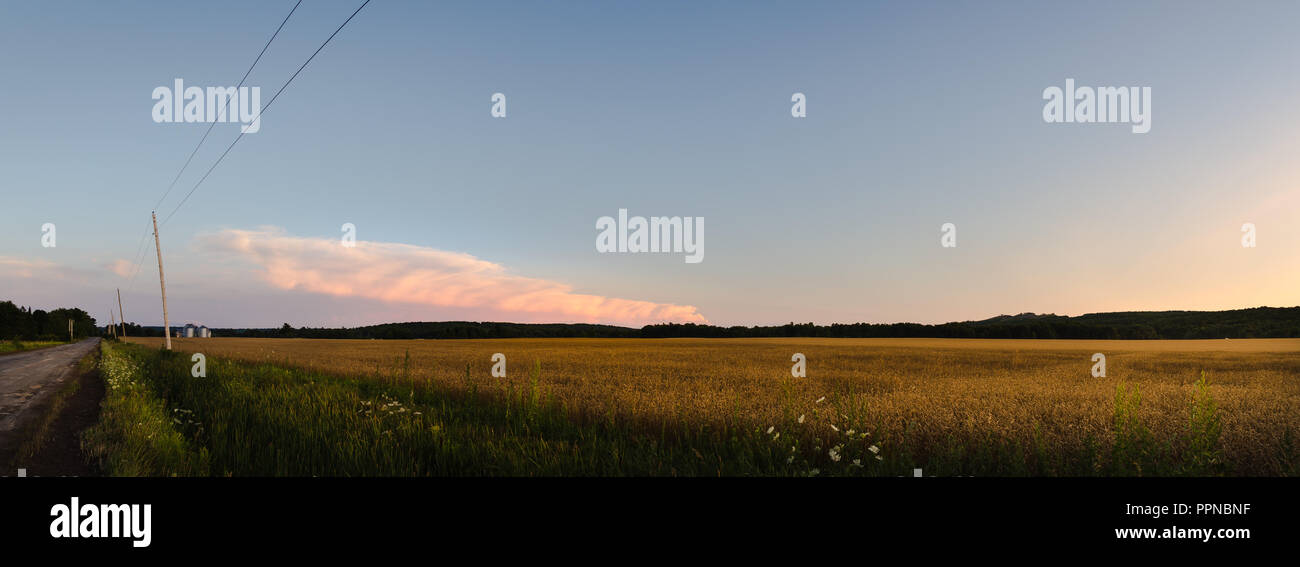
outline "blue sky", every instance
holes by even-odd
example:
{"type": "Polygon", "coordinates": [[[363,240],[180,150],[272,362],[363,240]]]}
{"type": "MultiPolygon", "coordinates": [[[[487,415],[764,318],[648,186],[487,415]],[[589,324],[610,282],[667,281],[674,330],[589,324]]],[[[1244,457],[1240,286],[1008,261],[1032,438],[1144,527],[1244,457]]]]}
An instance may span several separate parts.
{"type": "MultiPolygon", "coordinates": [[[[317,57],[162,230],[173,322],[200,321],[214,326],[353,325],[395,320],[468,319],[647,322],[674,310],[631,314],[603,299],[685,307],[714,324],[949,321],[1028,311],[1070,314],[1112,310],[1213,309],[1300,304],[1300,161],[1295,160],[1300,47],[1292,32],[1300,7],[1293,3],[819,2],[405,2],[374,0],[317,57]],[[594,222],[623,208],[633,214],[705,217],[706,261],[687,265],[679,255],[598,254],[594,222]],[[1152,130],[1133,135],[1126,125],[1044,123],[1042,92],[1069,77],[1081,85],[1152,87],[1152,130]],[[321,259],[348,221],[375,253],[321,259]],[[939,226],[948,221],[958,226],[958,247],[939,247],[939,226]],[[442,253],[467,255],[494,266],[469,271],[442,253]],[[1259,229],[1256,248],[1242,248],[1240,227],[1250,221],[1259,229]],[[490,117],[490,95],[507,94],[508,117],[490,117]],[[807,118],[790,117],[793,92],[807,94],[807,118]],[[448,285],[493,290],[489,294],[440,294],[448,285]],[[520,309],[573,301],[585,307],[520,309]],[[518,295],[542,287],[545,297],[518,295]],[[228,245],[245,236],[253,247],[228,245]]],[[[178,77],[195,86],[234,86],[294,1],[225,3],[102,2],[0,3],[0,185],[4,206],[0,215],[0,296],[39,307],[79,304],[104,319],[115,287],[121,287],[131,321],[161,322],[152,246],[134,279],[111,272],[114,262],[134,262],[151,210],[207,126],[152,122],[150,92],[178,77]],[[41,224],[57,224],[57,248],[41,247],[41,224]]],[[[247,81],[269,97],[360,2],[305,1],[247,81]]],[[[165,217],[237,134],[237,126],[221,124],[159,210],[165,217]]]]}

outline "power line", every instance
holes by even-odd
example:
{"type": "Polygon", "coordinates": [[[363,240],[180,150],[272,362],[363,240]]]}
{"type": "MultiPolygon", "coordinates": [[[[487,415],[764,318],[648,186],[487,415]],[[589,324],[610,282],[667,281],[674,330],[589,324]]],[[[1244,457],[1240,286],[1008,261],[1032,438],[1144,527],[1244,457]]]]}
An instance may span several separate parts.
{"type": "MultiPolygon", "coordinates": [[[[268,110],[278,97],[301,72],[328,43],[368,4],[370,0],[365,0],[322,44],[293,74],[262,109],[254,120],[258,120],[268,110]]],[[[246,131],[242,131],[237,138],[230,144],[219,158],[207,171],[181,201],[164,220],[162,224],[165,225],[207,178],[214,169],[221,163],[231,150],[245,135],[246,131]]]]}
{"type": "Polygon", "coordinates": [[[149,225],[146,223],[146,228],[139,241],[135,255],[135,266],[132,272],[130,281],[128,285],[129,290],[135,279],[135,277],[138,273],[142,262],[145,238],[149,233],[149,225]]]}
{"type": "MultiPolygon", "coordinates": [[[[169,186],[166,191],[153,208],[157,209],[169,194],[206,140],[221,116],[228,114],[228,107],[236,97],[228,97],[225,105],[222,109],[221,114],[214,114],[213,119],[205,133],[169,186]]],[[[259,54],[235,88],[236,92],[243,86],[246,80],[265,53],[303,0],[299,0],[294,6],[264,46],[259,54]]]]}
{"type": "MultiPolygon", "coordinates": [[[[233,102],[234,97],[227,99],[225,107],[221,109],[221,114],[214,115],[213,120],[198,143],[165,191],[153,208],[155,211],[170,193],[199,151],[223,114],[228,114],[229,105],[233,102]]],[[[236,92],[242,87],[253,70],[263,57],[265,53],[300,5],[303,0],[298,0],[266,43],[235,88],[236,92]]],[[[144,245],[146,238],[150,233],[150,225],[146,222],[146,227],[142,234],[138,243],[131,277],[128,287],[132,286],[139,271],[144,257],[144,245]]]]}

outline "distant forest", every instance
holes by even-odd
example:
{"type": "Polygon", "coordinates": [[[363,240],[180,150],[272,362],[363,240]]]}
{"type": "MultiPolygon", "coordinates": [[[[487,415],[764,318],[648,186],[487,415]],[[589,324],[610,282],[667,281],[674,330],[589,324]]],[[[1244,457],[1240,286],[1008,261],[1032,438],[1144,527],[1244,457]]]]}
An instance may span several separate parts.
{"type": "Polygon", "coordinates": [[[463,339],[486,338],[634,338],[643,336],[639,329],[606,325],[582,324],[533,324],[490,322],[411,322],[407,323],[393,323],[353,328],[295,328],[286,323],[277,329],[212,329],[212,335],[224,337],[233,336],[269,338],[396,339],[463,339]]]}
{"type": "MultiPolygon", "coordinates": [[[[278,329],[214,329],[212,335],[272,338],[405,339],[544,338],[550,337],[631,338],[703,337],[707,338],[776,337],[825,337],[864,338],[889,337],[946,338],[1067,339],[1211,339],[1234,338],[1300,338],[1300,307],[1280,308],[1261,307],[1249,309],[1210,312],[1198,311],[1128,312],[1086,314],[1075,317],[1027,313],[1011,316],[1005,315],[979,321],[954,322],[934,325],[910,323],[878,324],[865,323],[821,325],[792,323],[778,326],[731,327],[691,324],[658,324],[639,328],[585,324],[535,324],[480,322],[426,322],[394,323],[353,328],[296,328],[286,323],[278,329]]],[[[144,333],[161,337],[161,330],[146,328],[144,333]]]]}
{"type": "Polygon", "coordinates": [[[96,321],[80,308],[61,308],[48,311],[18,306],[11,301],[0,301],[0,340],[42,340],[59,341],[69,339],[68,320],[74,320],[74,337],[79,338],[100,335],[101,329],[96,326],[96,321]]]}
{"type": "MultiPolygon", "coordinates": [[[[722,338],[766,337],[923,338],[1082,339],[1157,339],[1300,338],[1300,307],[1279,308],[1261,307],[1226,311],[1177,311],[1096,313],[1072,317],[1049,314],[1025,313],[1013,316],[1003,315],[984,320],[934,324],[903,323],[881,324],[865,323],[818,325],[810,323],[744,327],[667,323],[634,328],[592,324],[537,324],[465,321],[392,323],[352,328],[295,328],[287,323],[276,329],[212,329],[213,337],[376,339],[571,338],[668,338],[677,337],[722,338]]],[[[68,319],[74,320],[74,333],[78,339],[107,331],[80,308],[62,308],[49,311],[17,306],[11,301],[0,301],[0,340],[66,340],[68,319]]],[[[161,327],[126,324],[127,336],[163,336],[161,327]]]]}

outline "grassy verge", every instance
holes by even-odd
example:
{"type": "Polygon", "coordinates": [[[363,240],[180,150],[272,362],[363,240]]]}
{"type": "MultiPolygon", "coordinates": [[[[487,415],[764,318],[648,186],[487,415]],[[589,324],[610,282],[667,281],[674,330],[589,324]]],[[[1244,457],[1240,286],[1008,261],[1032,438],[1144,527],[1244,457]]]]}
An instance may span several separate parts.
{"type": "Polygon", "coordinates": [[[103,364],[107,392],[99,424],[85,435],[85,447],[109,475],[370,476],[469,475],[620,475],[909,476],[919,466],[928,475],[1198,475],[1232,473],[1217,448],[1217,418],[1207,382],[1191,402],[1187,437],[1155,442],[1146,437],[1136,410],[1141,399],[1122,391],[1116,398],[1115,439],[1066,454],[1050,446],[1025,446],[990,435],[985,443],[918,444],[905,434],[886,440],[873,439],[871,427],[849,415],[828,415],[815,409],[773,424],[746,423],[739,417],[726,427],[684,421],[646,423],[613,414],[577,419],[539,387],[536,366],[527,379],[487,381],[465,373],[466,387],[452,391],[411,379],[409,366],[386,376],[344,376],[270,364],[207,359],[205,377],[192,377],[193,361],[185,354],[104,342],[103,364]]]}
{"type": "Polygon", "coordinates": [[[150,362],[158,360],[158,354],[143,349],[126,347],[103,341],[100,348],[102,354],[101,371],[106,390],[98,423],[84,432],[82,438],[82,449],[88,459],[96,462],[106,476],[185,476],[207,474],[205,452],[201,449],[193,449],[173,426],[171,413],[146,382],[145,369],[150,362]]]}
{"type": "Polygon", "coordinates": [[[9,354],[68,344],[62,341],[21,341],[17,339],[8,340],[0,342],[0,355],[9,354]]]}

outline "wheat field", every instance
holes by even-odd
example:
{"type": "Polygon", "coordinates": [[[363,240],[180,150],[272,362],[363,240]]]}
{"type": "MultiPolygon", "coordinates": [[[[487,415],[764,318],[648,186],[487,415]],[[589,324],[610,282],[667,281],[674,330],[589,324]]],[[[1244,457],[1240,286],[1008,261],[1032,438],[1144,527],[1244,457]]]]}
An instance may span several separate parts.
{"type": "MultiPolygon", "coordinates": [[[[385,380],[428,381],[447,391],[481,390],[506,392],[535,380],[543,393],[577,420],[615,417],[653,428],[669,423],[719,429],[740,424],[762,428],[808,422],[837,431],[856,427],[887,443],[907,437],[910,452],[931,453],[990,443],[1062,453],[1108,450],[1113,436],[1117,387],[1137,387],[1142,399],[1135,412],[1156,440],[1175,439],[1187,429],[1196,381],[1205,375],[1222,423],[1222,455],[1238,473],[1278,475],[1294,469],[1292,436],[1300,427],[1300,340],[1124,341],[908,339],[644,339],[348,340],[214,338],[173,340],[174,349],[208,356],[385,380]],[[791,377],[792,354],[803,353],[808,361],[806,378],[791,377]],[[490,377],[493,353],[507,356],[507,378],[490,377]],[[1106,355],[1106,377],[1092,377],[1092,354],[1106,355]]],[[[134,338],[131,342],[159,347],[161,338],[134,338]]]]}

